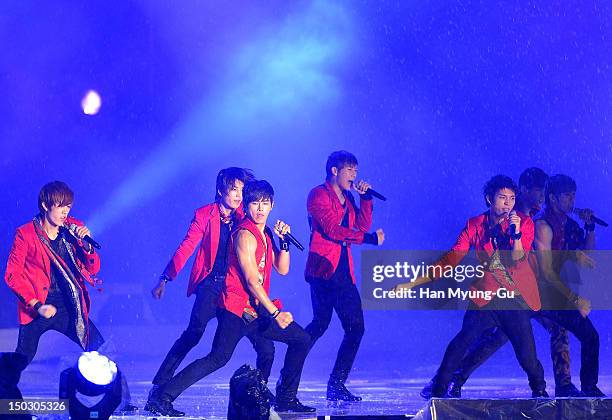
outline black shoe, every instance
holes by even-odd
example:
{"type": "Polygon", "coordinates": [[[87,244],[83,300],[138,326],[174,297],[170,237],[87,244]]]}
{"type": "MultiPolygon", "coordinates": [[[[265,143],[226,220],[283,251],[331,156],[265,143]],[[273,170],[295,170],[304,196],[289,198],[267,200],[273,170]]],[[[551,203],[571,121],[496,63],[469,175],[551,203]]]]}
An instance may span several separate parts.
{"type": "Polygon", "coordinates": [[[290,399],[292,400],[281,402],[277,402],[274,408],[277,413],[281,412],[292,413],[311,413],[317,410],[313,407],[307,406],[302,404],[297,398],[290,399]]]}
{"type": "Polygon", "coordinates": [[[433,386],[434,388],[434,383],[435,382],[431,381],[420,391],[420,396],[425,399],[427,400],[432,398],[433,386]]]}
{"type": "Polygon", "coordinates": [[[184,412],[174,409],[171,400],[155,395],[159,392],[155,391],[151,396],[151,392],[147,402],[144,408],[144,410],[154,414],[158,414],[163,416],[174,417],[181,417],[186,416],[184,412]]]}
{"type": "Polygon", "coordinates": [[[446,387],[446,389],[438,384],[433,380],[432,380],[421,390],[420,394],[424,399],[439,398],[456,398],[448,392],[449,387],[446,387]]]}
{"type": "Polygon", "coordinates": [[[584,393],[584,396],[592,398],[604,398],[607,396],[595,385],[591,386],[582,388],[582,392],[584,393]]]}
{"type": "Polygon", "coordinates": [[[457,380],[453,380],[450,384],[447,391],[447,394],[449,398],[461,398],[462,383],[461,382],[457,380]]]}
{"type": "Polygon", "coordinates": [[[128,415],[132,415],[137,413],[139,409],[137,406],[133,405],[130,403],[126,403],[126,404],[116,410],[113,414],[118,415],[124,415],[122,416],[128,415]]]}
{"type": "Polygon", "coordinates": [[[533,390],[532,393],[532,398],[550,398],[548,394],[545,390],[533,390]]]}
{"type": "Polygon", "coordinates": [[[571,383],[561,386],[555,387],[555,397],[560,398],[582,398],[586,396],[583,392],[577,389],[573,383],[571,383]]]}
{"type": "Polygon", "coordinates": [[[338,401],[357,402],[362,400],[362,398],[351,393],[346,387],[343,383],[336,383],[328,382],[327,391],[327,400],[332,401],[338,401]]]}

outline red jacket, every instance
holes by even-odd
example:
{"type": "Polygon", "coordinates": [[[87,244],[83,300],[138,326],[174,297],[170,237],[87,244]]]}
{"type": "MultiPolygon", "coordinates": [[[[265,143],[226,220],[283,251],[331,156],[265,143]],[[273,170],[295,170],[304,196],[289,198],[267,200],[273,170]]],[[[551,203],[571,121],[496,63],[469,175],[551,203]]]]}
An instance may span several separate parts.
{"type": "Polygon", "coordinates": [[[225,287],[219,299],[219,306],[240,317],[242,317],[244,310],[254,316],[258,316],[251,302],[251,295],[248,288],[247,281],[240,267],[234,243],[236,237],[239,230],[245,229],[252,233],[255,237],[257,242],[257,247],[255,253],[259,273],[263,281],[262,285],[266,293],[269,294],[270,288],[270,279],[273,265],[274,255],[274,248],[272,242],[272,233],[267,227],[265,230],[265,243],[260,232],[255,224],[248,218],[244,218],[232,233],[230,251],[228,273],[226,279],[225,287]],[[264,261],[263,267],[260,263],[264,261]]]}
{"type": "MultiPolygon", "coordinates": [[[[478,258],[482,262],[488,262],[494,250],[491,238],[491,230],[489,224],[489,211],[480,215],[470,218],[451,249],[437,264],[444,265],[458,265],[471,248],[475,250],[478,258]]],[[[524,257],[506,268],[517,288],[507,287],[508,289],[518,291],[529,307],[536,311],[542,308],[535,274],[531,267],[528,257],[524,257]]],[[[521,242],[526,255],[531,251],[534,238],[534,224],[531,218],[521,212],[517,212],[521,219],[521,242]]],[[[485,271],[485,275],[481,278],[477,278],[470,286],[471,290],[497,291],[500,285],[491,271],[485,271]]],[[[472,299],[481,308],[491,301],[482,299],[472,299]]],[[[505,219],[501,224],[501,231],[507,232],[509,222],[505,219]]],[[[510,239],[510,247],[514,241],[510,239]]]]}
{"type": "Polygon", "coordinates": [[[355,278],[350,244],[362,244],[366,232],[371,228],[373,207],[372,200],[360,198],[360,208],[357,209],[351,192],[344,191],[349,216],[348,228],[341,226],[344,210],[329,181],[314,188],[309,194],[307,201],[307,209],[311,226],[310,247],[305,272],[306,278],[316,278],[329,279],[334,274],[340,259],[342,243],[346,243],[351,277],[354,284],[355,278]]]}
{"type": "MultiPolygon", "coordinates": [[[[186,296],[190,296],[195,290],[197,286],[211,271],[214,264],[217,253],[220,235],[220,213],[218,203],[211,203],[196,210],[185,237],[175,252],[163,273],[171,279],[175,279],[193,253],[199,242],[200,244],[191,272],[186,296]]],[[[244,218],[244,213],[241,207],[235,210],[236,223],[244,218]]]]}
{"type": "MultiPolygon", "coordinates": [[[[33,220],[17,228],[14,241],[9,256],[5,276],[5,280],[8,286],[19,298],[18,307],[19,324],[26,325],[39,315],[27,304],[34,298],[44,304],[46,300],[51,281],[51,263],[47,249],[40,240],[36,233],[33,220]]],[[[87,318],[90,302],[85,283],[95,284],[91,277],[100,271],[100,260],[97,253],[87,254],[83,248],[70,245],[75,253],[77,265],[81,275],[77,277],[84,298],[83,311],[87,318]]],[[[69,217],[66,221],[67,226],[73,223],[80,226],[84,224],[79,220],[69,217]]]]}

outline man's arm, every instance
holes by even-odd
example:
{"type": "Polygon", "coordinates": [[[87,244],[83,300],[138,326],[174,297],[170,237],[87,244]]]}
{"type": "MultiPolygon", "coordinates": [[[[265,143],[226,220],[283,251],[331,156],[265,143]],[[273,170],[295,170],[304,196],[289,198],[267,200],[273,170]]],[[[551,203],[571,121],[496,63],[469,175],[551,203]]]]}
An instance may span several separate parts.
{"type": "Polygon", "coordinates": [[[236,235],[235,246],[239,264],[245,279],[248,292],[257,299],[260,305],[263,306],[268,313],[273,316],[281,328],[285,328],[293,321],[292,314],[288,312],[281,312],[271,300],[260,281],[260,274],[257,268],[256,254],[257,242],[252,233],[246,230],[240,230],[236,235]]]}
{"type": "Polygon", "coordinates": [[[537,220],[535,227],[535,242],[537,250],[536,254],[541,275],[545,281],[549,283],[554,287],[570,302],[576,305],[585,318],[590,310],[590,302],[578,296],[564,284],[559,275],[553,268],[552,259],[552,251],[551,246],[553,234],[551,227],[544,220],[537,220]]]}
{"type": "Polygon", "coordinates": [[[204,236],[206,225],[204,218],[200,216],[197,211],[196,211],[185,236],[170,260],[163,272],[163,274],[172,280],[175,279],[193,253],[195,249],[204,236]]]}
{"type": "MultiPolygon", "coordinates": [[[[287,246],[287,250],[278,249],[273,245],[274,255],[274,267],[279,274],[283,276],[289,274],[290,262],[290,254],[287,246]]],[[[282,243],[284,240],[284,235],[290,232],[290,226],[281,221],[277,220],[274,229],[275,234],[279,237],[282,243]]],[[[272,242],[274,244],[273,239],[272,242]]]]}
{"type": "MultiPolygon", "coordinates": [[[[308,213],[321,228],[326,236],[335,241],[359,244],[366,242],[375,245],[382,243],[381,237],[384,233],[367,233],[361,230],[356,230],[341,226],[340,222],[336,220],[337,216],[333,209],[332,201],[326,191],[315,189],[309,195],[307,202],[307,209],[308,213]]],[[[367,225],[365,218],[361,217],[365,219],[361,223],[362,228],[367,225]]]]}
{"type": "MultiPolygon", "coordinates": [[[[8,286],[15,294],[21,302],[29,308],[34,310],[35,306],[39,303],[32,285],[25,277],[24,271],[26,258],[28,249],[28,245],[20,230],[17,230],[7,263],[7,268],[5,274],[5,280],[8,286]]],[[[47,319],[56,314],[56,308],[51,305],[38,305],[36,311],[47,319]]]]}
{"type": "Polygon", "coordinates": [[[435,279],[434,274],[437,271],[435,267],[441,267],[443,272],[445,266],[457,266],[470,250],[470,226],[468,221],[464,229],[460,233],[450,251],[446,253],[434,264],[430,267],[430,271],[424,276],[419,277],[410,282],[398,284],[395,288],[395,290],[404,289],[411,289],[430,282],[435,279]]]}

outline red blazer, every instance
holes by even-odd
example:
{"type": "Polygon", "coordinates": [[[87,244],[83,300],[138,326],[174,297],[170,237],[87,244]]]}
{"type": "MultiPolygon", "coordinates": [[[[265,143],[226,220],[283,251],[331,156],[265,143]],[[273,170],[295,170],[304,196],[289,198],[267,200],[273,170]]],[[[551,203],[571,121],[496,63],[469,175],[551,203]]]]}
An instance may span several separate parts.
{"type": "MultiPolygon", "coordinates": [[[[478,216],[470,218],[451,249],[437,264],[442,265],[457,265],[465,256],[471,248],[475,250],[479,260],[486,263],[494,252],[489,225],[489,211],[478,216]]],[[[535,274],[531,267],[528,256],[506,268],[516,286],[515,290],[519,292],[529,307],[536,311],[542,308],[535,274]]],[[[531,251],[534,238],[534,224],[531,218],[521,212],[517,212],[521,219],[521,242],[526,255],[531,251]]],[[[473,290],[496,291],[500,286],[492,272],[486,270],[483,278],[477,278],[470,287],[473,290]]],[[[480,308],[490,302],[483,299],[472,299],[480,308]]],[[[506,232],[508,228],[508,220],[501,222],[501,231],[506,232]]],[[[513,241],[509,240],[511,246],[513,241]]]]}
{"type": "MultiPolygon", "coordinates": [[[[163,273],[171,279],[175,279],[193,253],[199,242],[200,244],[191,272],[186,296],[190,296],[195,290],[197,286],[211,271],[216,257],[220,235],[220,213],[218,203],[211,203],[196,210],[185,237],[173,255],[163,273]]],[[[244,213],[241,207],[236,209],[235,216],[236,222],[241,221],[244,217],[244,213]]]]}
{"type": "Polygon", "coordinates": [[[311,226],[310,247],[305,272],[306,278],[317,278],[330,279],[338,265],[341,253],[341,244],[346,242],[351,277],[354,284],[355,278],[350,244],[362,244],[365,233],[371,228],[373,207],[372,200],[360,199],[360,209],[357,208],[352,193],[343,191],[347,204],[349,220],[348,228],[341,226],[342,219],[344,214],[344,209],[330,183],[327,182],[312,189],[307,200],[307,209],[311,226]]]}
{"type": "MultiPolygon", "coordinates": [[[[45,303],[50,285],[51,279],[51,262],[47,250],[38,237],[35,230],[33,220],[23,225],[16,230],[15,238],[9,256],[5,276],[5,280],[8,286],[19,298],[18,307],[18,316],[20,325],[26,325],[39,315],[27,304],[33,299],[38,299],[41,303],[45,303]]],[[[90,302],[85,283],[95,284],[91,277],[100,271],[100,260],[97,253],[89,254],[82,248],[71,245],[76,256],[77,266],[81,274],[77,279],[83,292],[84,303],[83,308],[84,313],[87,318],[90,302]]],[[[84,225],[78,220],[70,217],[66,220],[66,224],[84,225]]]]}

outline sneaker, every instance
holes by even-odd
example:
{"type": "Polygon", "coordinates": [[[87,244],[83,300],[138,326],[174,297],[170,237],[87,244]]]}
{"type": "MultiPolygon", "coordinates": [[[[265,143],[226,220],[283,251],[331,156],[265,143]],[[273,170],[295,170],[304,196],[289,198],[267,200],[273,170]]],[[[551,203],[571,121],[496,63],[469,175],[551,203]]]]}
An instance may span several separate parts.
{"type": "Polygon", "coordinates": [[[607,396],[595,385],[587,387],[582,387],[582,391],[586,397],[597,398],[604,398],[607,396]]]}
{"type": "Polygon", "coordinates": [[[362,398],[351,393],[346,387],[343,383],[335,383],[329,382],[327,388],[327,400],[332,401],[338,401],[357,402],[362,400],[362,398]]]}
{"type": "Polygon", "coordinates": [[[560,398],[582,398],[586,396],[583,392],[577,389],[573,383],[571,383],[561,386],[555,387],[555,397],[560,398]]]}
{"type": "Polygon", "coordinates": [[[448,397],[453,398],[461,398],[462,384],[458,381],[453,381],[449,386],[447,392],[448,397]]]}
{"type": "Polygon", "coordinates": [[[138,407],[130,403],[126,403],[126,404],[116,410],[113,414],[116,415],[124,416],[129,415],[133,415],[137,413],[139,409],[138,407]]]}
{"type": "Polygon", "coordinates": [[[274,408],[277,413],[281,412],[288,413],[311,413],[317,410],[313,407],[307,406],[302,404],[296,397],[290,400],[283,402],[277,402],[274,408]]]}
{"type": "Polygon", "coordinates": [[[174,409],[172,402],[168,399],[158,396],[156,391],[151,395],[150,395],[144,409],[145,410],[151,413],[171,417],[181,417],[186,416],[184,412],[174,409]]]}
{"type": "Polygon", "coordinates": [[[545,390],[533,390],[532,393],[532,398],[550,398],[548,394],[545,390]]]}

